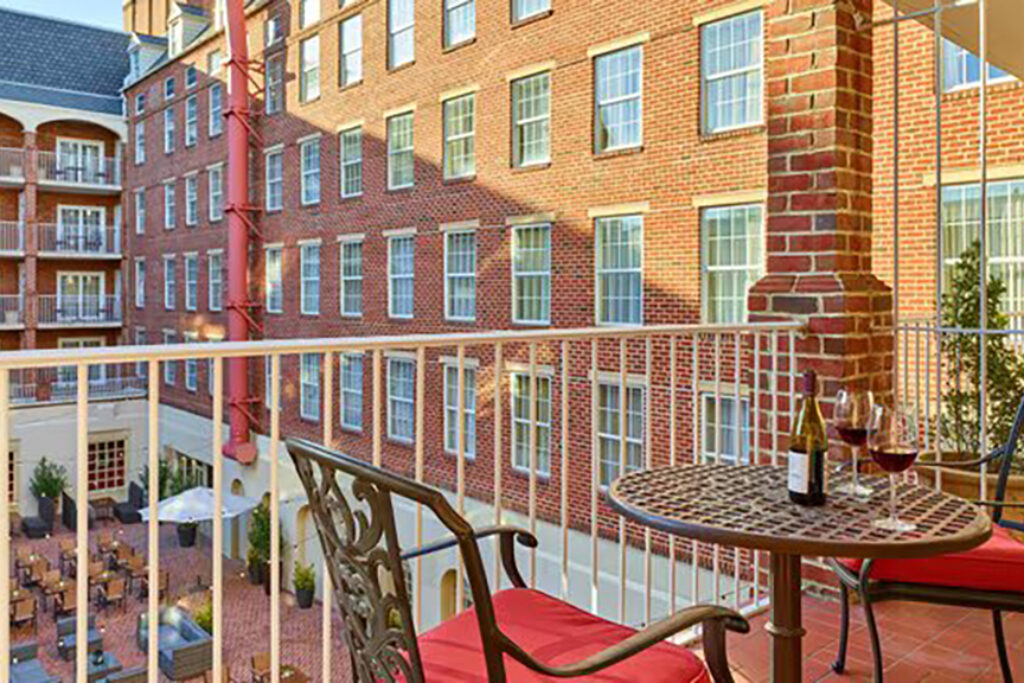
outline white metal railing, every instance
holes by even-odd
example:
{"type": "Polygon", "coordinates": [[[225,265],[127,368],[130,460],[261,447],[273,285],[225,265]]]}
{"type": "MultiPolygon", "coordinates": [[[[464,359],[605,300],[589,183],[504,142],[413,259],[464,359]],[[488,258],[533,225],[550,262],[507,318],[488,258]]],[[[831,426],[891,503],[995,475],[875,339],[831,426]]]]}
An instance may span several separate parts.
{"type": "Polygon", "coordinates": [[[114,295],[90,295],[76,296],[38,295],[37,300],[39,308],[38,315],[39,324],[68,325],[108,324],[122,322],[121,297],[114,295]]]}
{"type": "Polygon", "coordinates": [[[54,152],[37,151],[39,180],[77,185],[86,185],[116,187],[121,183],[118,157],[102,157],[76,158],[72,156],[64,156],[54,152]]]}
{"type": "Polygon", "coordinates": [[[0,326],[13,326],[22,325],[24,322],[23,297],[19,294],[11,295],[0,295],[0,326]]]}
{"type": "Polygon", "coordinates": [[[65,255],[98,256],[115,256],[121,254],[120,229],[115,227],[81,225],[71,226],[56,224],[38,224],[39,251],[44,252],[65,255]]]}
{"type": "Polygon", "coordinates": [[[0,221],[0,252],[22,252],[24,249],[24,224],[20,221],[0,221]]]}
{"type": "MultiPolygon", "coordinates": [[[[563,547],[542,559],[529,550],[528,583],[627,624],[648,623],[693,602],[717,601],[751,613],[768,601],[758,553],[675,539],[625,520],[605,505],[600,471],[619,476],[629,468],[703,460],[756,464],[776,463],[793,411],[796,323],[533,330],[394,337],[332,338],[73,349],[38,349],[0,354],[0,445],[9,438],[10,384],[23,372],[54,372],[73,381],[77,425],[75,497],[87,498],[89,381],[99,367],[143,368],[148,379],[148,460],[151,492],[158,489],[160,374],[166,362],[209,360],[212,392],[210,453],[217,510],[221,508],[223,491],[224,361],[233,358],[270,359],[265,451],[271,512],[270,611],[271,680],[280,679],[280,601],[281,475],[291,468],[281,459],[282,357],[316,353],[321,365],[320,383],[322,442],[335,442],[335,365],[343,353],[361,353],[366,360],[363,405],[369,408],[360,447],[349,452],[384,467],[386,452],[406,460],[409,446],[393,444],[385,428],[387,365],[396,356],[412,364],[414,373],[412,428],[415,477],[449,490],[459,512],[486,510],[499,523],[507,514],[521,518],[532,530],[555,529],[563,547]],[[455,454],[446,454],[427,434],[426,414],[444,402],[436,379],[454,368],[458,400],[455,454]],[[476,434],[493,434],[493,445],[477,441],[473,471],[467,468],[465,381],[474,372],[476,434]],[[513,374],[531,398],[547,393],[543,440],[539,401],[530,399],[525,413],[511,404],[513,374]],[[454,477],[444,478],[435,464],[454,458],[454,477]],[[639,447],[639,457],[627,463],[635,448],[608,449],[613,442],[639,447]],[[493,470],[479,468],[486,457],[493,459],[493,470]],[[606,419],[612,412],[632,419],[606,419]],[[639,387],[640,405],[630,403],[639,387]]],[[[222,554],[213,551],[213,598],[214,680],[222,677],[225,617],[222,554]]],[[[331,602],[327,576],[323,571],[322,680],[331,680],[331,602]]],[[[416,623],[423,627],[436,618],[423,611],[424,565],[418,559],[412,568],[411,585],[416,623]]],[[[85,506],[78,506],[78,587],[86,587],[89,546],[85,506]]],[[[150,496],[149,581],[156,587],[159,574],[157,496],[150,496]]],[[[405,542],[424,544],[425,519],[418,508],[399,531],[405,542]]],[[[84,643],[89,594],[82,589],[77,596],[77,638],[84,643]]],[[[149,681],[158,679],[156,628],[149,629],[149,681]]],[[[455,605],[463,606],[462,567],[456,558],[448,566],[457,573],[455,605]]],[[[0,620],[0,662],[9,656],[9,625],[0,620]]],[[[0,612],[8,608],[10,576],[0,577],[0,612]]],[[[213,524],[213,549],[224,548],[223,518],[213,524]]],[[[77,679],[86,679],[86,648],[76,650],[77,679]]],[[[155,589],[148,602],[149,624],[156,623],[158,602],[155,589]]],[[[501,588],[498,552],[494,552],[491,586],[501,588]]],[[[0,511],[0,538],[7,539],[7,507],[0,511]]],[[[0,542],[0,565],[10,561],[10,544],[0,542]]],[[[0,490],[6,485],[7,468],[0,466],[0,490]]]]}
{"type": "Polygon", "coordinates": [[[25,175],[25,154],[23,149],[17,148],[8,148],[4,147],[0,149],[0,177],[5,178],[24,179],[25,175]]]}
{"type": "MultiPolygon", "coordinates": [[[[77,377],[74,365],[60,368],[42,368],[22,369],[11,371],[11,401],[17,403],[67,402],[74,399],[77,392],[77,377]]],[[[144,396],[147,389],[145,376],[140,374],[134,364],[109,364],[101,366],[95,366],[90,369],[88,385],[90,400],[101,400],[138,397],[144,396]]]]}

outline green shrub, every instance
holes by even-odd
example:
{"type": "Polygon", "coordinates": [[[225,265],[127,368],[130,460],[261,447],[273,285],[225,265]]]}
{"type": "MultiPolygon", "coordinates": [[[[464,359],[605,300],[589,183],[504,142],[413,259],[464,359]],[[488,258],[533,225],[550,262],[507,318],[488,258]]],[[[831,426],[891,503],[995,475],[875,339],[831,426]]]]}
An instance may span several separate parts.
{"type": "Polygon", "coordinates": [[[57,499],[68,486],[68,476],[65,466],[55,463],[49,462],[47,458],[43,457],[34,469],[30,485],[31,493],[38,498],[44,498],[57,499]]]}
{"type": "Polygon", "coordinates": [[[213,634],[213,609],[212,600],[208,600],[194,612],[193,618],[197,625],[212,636],[213,634]]]}
{"type": "Polygon", "coordinates": [[[315,590],[315,573],[313,565],[296,561],[294,571],[293,583],[296,591],[315,590]]]}

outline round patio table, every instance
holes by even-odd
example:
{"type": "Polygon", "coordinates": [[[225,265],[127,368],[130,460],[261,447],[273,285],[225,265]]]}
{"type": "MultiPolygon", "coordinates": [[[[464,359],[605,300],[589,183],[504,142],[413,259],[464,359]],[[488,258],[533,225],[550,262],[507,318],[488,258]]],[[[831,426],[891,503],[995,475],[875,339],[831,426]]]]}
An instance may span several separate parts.
{"type": "MultiPolygon", "coordinates": [[[[788,498],[785,467],[711,464],[683,464],[627,474],[613,482],[607,493],[611,507],[630,520],[667,533],[700,541],[769,552],[771,611],[767,629],[772,639],[771,680],[779,683],[800,682],[802,665],[801,556],[890,559],[926,557],[971,549],[985,542],[992,535],[989,517],[978,507],[961,498],[918,485],[900,484],[898,498],[900,518],[918,524],[914,532],[894,533],[874,527],[873,520],[887,513],[888,485],[882,478],[873,478],[875,493],[868,499],[829,493],[826,505],[812,508],[795,505],[788,498]]],[[[850,475],[831,477],[829,490],[845,482],[850,475]]]]}

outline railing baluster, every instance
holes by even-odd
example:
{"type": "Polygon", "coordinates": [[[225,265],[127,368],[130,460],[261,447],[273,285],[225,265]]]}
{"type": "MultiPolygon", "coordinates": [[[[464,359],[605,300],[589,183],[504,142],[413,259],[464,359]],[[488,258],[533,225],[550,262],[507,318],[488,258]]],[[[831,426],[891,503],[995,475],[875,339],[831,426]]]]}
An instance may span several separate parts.
{"type": "MultiPolygon", "coordinates": [[[[649,470],[653,468],[651,441],[653,402],[651,398],[653,393],[652,376],[652,337],[648,335],[645,341],[645,371],[646,395],[643,408],[644,424],[644,452],[645,468],[649,470]]],[[[645,600],[645,624],[650,624],[652,615],[652,537],[650,527],[644,527],[644,578],[645,600]]]]}
{"type": "Polygon", "coordinates": [[[781,374],[779,364],[780,357],[779,348],[779,335],[777,331],[771,332],[772,356],[772,373],[771,378],[772,392],[771,440],[772,444],[771,463],[774,467],[778,465],[778,437],[780,428],[779,417],[779,381],[781,374]]]}
{"type": "Polygon", "coordinates": [[[76,368],[76,447],[76,532],[77,540],[76,613],[76,681],[87,681],[88,659],[88,648],[81,645],[88,642],[88,614],[89,610],[88,577],[89,548],[88,525],[88,363],[77,363],[76,368]]]}
{"type": "MultiPolygon", "coordinates": [[[[702,435],[699,428],[700,422],[700,357],[700,333],[693,333],[692,338],[691,381],[692,427],[692,458],[694,465],[701,462],[700,452],[702,435]]],[[[699,564],[700,546],[699,541],[693,540],[691,544],[691,589],[690,604],[696,604],[700,602],[699,589],[700,585],[699,576],[699,564]]]]}
{"type": "MultiPolygon", "coordinates": [[[[10,490],[10,442],[9,419],[10,387],[10,370],[0,368],[0,448],[2,448],[2,467],[0,467],[0,491],[4,491],[2,507],[0,514],[0,565],[3,569],[0,578],[0,614],[11,614],[10,597],[10,576],[11,558],[10,527],[10,498],[5,493],[10,490]]],[[[0,683],[9,683],[10,671],[6,663],[10,661],[10,619],[0,619],[0,662],[5,663],[0,668],[0,683]]]]}
{"type": "MultiPolygon", "coordinates": [[[[214,390],[212,410],[213,430],[212,446],[214,502],[212,569],[213,581],[213,673],[215,681],[222,681],[224,668],[223,655],[223,461],[223,357],[214,357],[214,390]]],[[[276,423],[279,403],[279,373],[278,356],[272,362],[272,425],[276,423]]],[[[277,448],[272,436],[271,453],[272,491],[272,505],[276,505],[276,492],[277,448]]],[[[272,609],[277,600],[278,592],[273,587],[273,571],[278,568],[273,552],[278,548],[278,540],[274,536],[273,525],[277,519],[276,514],[272,513],[272,599],[272,609]]],[[[278,633],[274,626],[274,615],[272,610],[272,630],[271,634],[272,672],[274,651],[278,644],[278,633]]],[[[156,592],[151,586],[151,592],[156,592]]]]}
{"type": "MultiPolygon", "coordinates": [[[[743,464],[742,433],[742,406],[740,376],[742,371],[741,360],[741,341],[739,332],[734,332],[734,366],[733,370],[734,378],[734,394],[733,398],[734,416],[734,440],[736,464],[743,464]]],[[[738,610],[740,606],[740,592],[741,588],[740,569],[741,554],[739,547],[733,547],[734,556],[733,597],[734,608],[738,610]]]]}
{"type": "MultiPolygon", "coordinates": [[[[722,383],[721,342],[721,333],[716,332],[713,337],[714,402],[715,408],[715,419],[712,431],[712,437],[714,460],[716,464],[721,462],[721,430],[724,424],[721,401],[722,383]]],[[[720,545],[716,542],[713,546],[713,572],[714,602],[719,602],[722,597],[721,587],[720,554],[720,545]]]]}
{"type": "MultiPolygon", "coordinates": [[[[330,671],[332,616],[331,587],[327,558],[324,554],[322,565],[322,604],[321,616],[322,660],[323,678],[325,682],[330,680],[330,671]]],[[[334,365],[336,356],[339,363],[344,363],[344,355],[337,355],[329,352],[324,354],[324,403],[323,440],[324,446],[330,448],[333,440],[334,394],[334,365]]]]}
{"type": "MultiPolygon", "coordinates": [[[[149,360],[148,365],[148,413],[147,417],[148,437],[148,508],[149,512],[148,531],[149,558],[148,579],[149,587],[147,624],[153,625],[158,623],[159,609],[159,545],[159,527],[158,512],[159,496],[153,493],[160,491],[159,478],[159,438],[160,360],[149,360]]],[[[158,666],[158,628],[148,627],[147,655],[148,683],[158,683],[160,674],[158,666]]]]}
{"type": "Polygon", "coordinates": [[[561,457],[560,506],[562,551],[561,556],[561,592],[562,598],[568,600],[570,595],[569,578],[569,481],[568,477],[569,461],[569,425],[570,421],[569,406],[570,383],[569,362],[569,340],[564,340],[561,345],[561,457]]]}
{"type": "MultiPolygon", "coordinates": [[[[529,462],[528,493],[528,508],[529,528],[532,533],[536,534],[537,526],[537,476],[538,464],[537,441],[537,409],[539,401],[537,375],[537,347],[536,343],[530,343],[528,352],[529,364],[529,392],[530,400],[528,409],[529,427],[528,440],[529,462]]],[[[537,557],[535,548],[530,548],[529,578],[530,588],[536,588],[537,568],[537,557]]]]}
{"type": "Polygon", "coordinates": [[[924,373],[925,377],[924,418],[925,422],[924,429],[925,451],[931,451],[931,392],[932,383],[931,374],[931,342],[932,336],[926,324],[924,335],[924,348],[925,368],[924,373]]]}
{"type": "MultiPolygon", "coordinates": [[[[754,334],[754,390],[750,410],[751,416],[752,460],[752,466],[760,466],[760,443],[761,409],[761,356],[762,338],[759,332],[754,334]]],[[[759,582],[760,568],[760,554],[756,549],[753,553],[753,599],[755,607],[760,603],[760,586],[759,582]]]]}
{"type": "Polygon", "coordinates": [[[788,350],[789,354],[789,395],[790,427],[793,423],[796,415],[796,393],[797,369],[795,348],[796,334],[790,331],[789,336],[789,346],[788,350]]]}
{"type": "MultiPolygon", "coordinates": [[[[457,409],[456,424],[457,466],[457,510],[459,514],[464,516],[465,508],[465,441],[464,437],[465,421],[465,346],[460,344],[457,348],[457,396],[456,405],[457,409]]],[[[457,552],[456,615],[462,612],[464,599],[464,562],[461,552],[457,552]]],[[[421,406],[416,407],[422,411],[421,406]]]]}
{"type": "MultiPolygon", "coordinates": [[[[628,369],[627,340],[623,337],[619,342],[619,454],[618,473],[619,477],[625,476],[626,469],[628,446],[627,442],[628,434],[628,369]]],[[[627,555],[626,530],[625,516],[618,515],[619,537],[619,617],[620,623],[626,624],[627,555]]]]}
{"type": "MultiPolygon", "coordinates": [[[[372,384],[373,388],[372,429],[372,465],[381,467],[382,457],[382,436],[381,432],[382,406],[381,392],[382,388],[382,352],[379,348],[374,350],[373,355],[372,384]]],[[[423,405],[416,405],[414,410],[421,411],[423,405]]],[[[424,368],[417,368],[417,372],[423,372],[424,368]]]]}
{"type": "MultiPolygon", "coordinates": [[[[426,348],[420,345],[416,352],[415,404],[417,408],[414,412],[415,420],[415,444],[414,449],[415,457],[415,477],[418,482],[423,482],[425,437],[424,428],[424,411],[421,407],[425,402],[426,348]]],[[[422,623],[422,595],[423,584],[422,557],[417,557],[415,569],[414,614],[417,629],[422,623]]],[[[416,545],[420,548],[423,544],[423,513],[422,504],[416,503],[416,545]]]]}
{"type": "MultiPolygon", "coordinates": [[[[669,342],[669,414],[669,466],[675,466],[677,462],[677,413],[678,409],[677,388],[677,377],[678,365],[677,350],[678,340],[677,336],[671,336],[669,342]]],[[[675,536],[671,534],[668,536],[669,572],[669,614],[674,614],[677,609],[677,565],[675,541],[675,536]]]]}
{"type": "Polygon", "coordinates": [[[271,680],[279,680],[280,658],[280,541],[279,473],[278,452],[280,440],[280,355],[274,354],[271,361],[271,379],[272,385],[270,419],[269,459],[270,473],[270,488],[271,556],[270,560],[271,636],[270,650],[271,656],[271,680]]]}
{"type": "Polygon", "coordinates": [[[599,388],[598,375],[598,343],[597,339],[591,339],[591,361],[590,365],[591,393],[591,532],[591,612],[598,613],[599,586],[600,582],[599,569],[599,526],[598,507],[599,485],[599,469],[600,465],[598,431],[599,410],[598,393],[599,388]]]}
{"type": "MultiPolygon", "coordinates": [[[[503,448],[502,382],[504,373],[503,346],[499,341],[494,347],[493,396],[494,431],[493,439],[494,479],[494,523],[499,526],[502,522],[503,448]]],[[[497,591],[501,589],[502,581],[502,575],[500,553],[500,538],[494,537],[494,583],[497,591]]]]}

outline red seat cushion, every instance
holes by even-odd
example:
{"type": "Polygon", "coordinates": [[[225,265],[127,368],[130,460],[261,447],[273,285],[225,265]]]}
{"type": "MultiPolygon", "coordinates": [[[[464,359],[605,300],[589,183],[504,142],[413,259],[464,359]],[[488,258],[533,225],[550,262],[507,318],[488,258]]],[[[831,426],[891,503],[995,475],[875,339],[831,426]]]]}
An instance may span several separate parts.
{"type": "MultiPolygon", "coordinates": [[[[550,665],[571,664],[623,640],[633,634],[634,630],[608,621],[540,592],[527,589],[511,589],[494,594],[493,601],[498,625],[505,635],[537,660],[550,665]]],[[[487,677],[477,618],[474,610],[470,609],[419,636],[419,645],[427,683],[456,682],[487,682],[487,677]]],[[[601,672],[577,679],[605,683],[710,683],[710,678],[702,661],[689,650],[666,642],[662,642],[601,672]]],[[[537,674],[506,655],[505,662],[508,683],[552,682],[564,680],[537,674]]]]}
{"type": "MultiPolygon", "coordinates": [[[[1024,545],[1012,538],[1006,529],[995,525],[990,539],[980,546],[968,551],[943,555],[937,557],[903,560],[878,560],[873,563],[869,575],[870,579],[999,591],[1024,592],[1024,545]]],[[[863,560],[855,559],[841,559],[841,563],[854,572],[859,572],[863,560]]]]}

